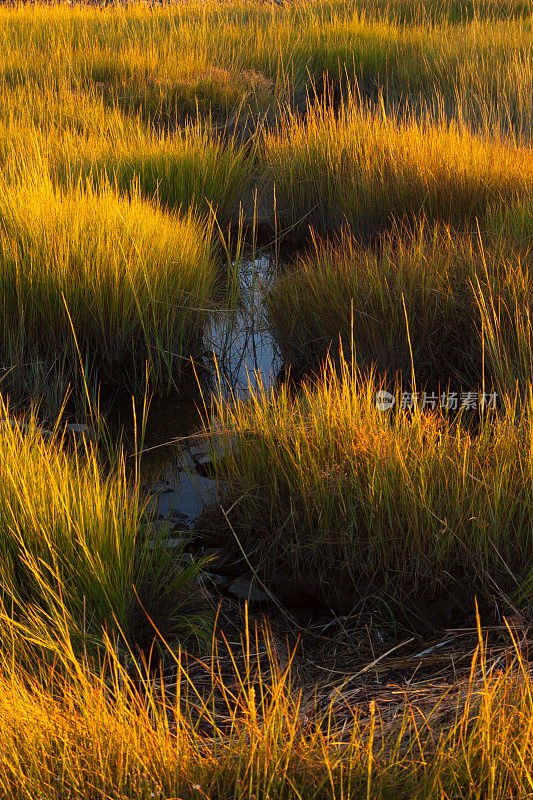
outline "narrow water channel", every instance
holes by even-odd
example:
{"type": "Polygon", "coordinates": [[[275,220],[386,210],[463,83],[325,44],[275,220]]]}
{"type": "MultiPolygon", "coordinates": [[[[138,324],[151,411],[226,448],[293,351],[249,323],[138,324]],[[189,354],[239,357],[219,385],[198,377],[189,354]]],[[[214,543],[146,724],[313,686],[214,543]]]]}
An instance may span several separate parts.
{"type": "Polygon", "coordinates": [[[266,323],[262,306],[264,294],[274,277],[274,260],[268,254],[243,263],[240,270],[241,300],[237,309],[232,311],[221,310],[214,313],[204,336],[206,356],[206,379],[201,391],[196,380],[192,376],[190,392],[175,398],[151,401],[141,459],[141,487],[143,492],[151,496],[150,509],[154,514],[191,527],[206,504],[216,499],[215,482],[200,474],[204,451],[201,440],[194,438],[202,427],[203,400],[209,409],[211,392],[220,391],[230,402],[232,397],[242,397],[261,382],[264,387],[272,386],[281,365],[272,336],[266,323]]]}

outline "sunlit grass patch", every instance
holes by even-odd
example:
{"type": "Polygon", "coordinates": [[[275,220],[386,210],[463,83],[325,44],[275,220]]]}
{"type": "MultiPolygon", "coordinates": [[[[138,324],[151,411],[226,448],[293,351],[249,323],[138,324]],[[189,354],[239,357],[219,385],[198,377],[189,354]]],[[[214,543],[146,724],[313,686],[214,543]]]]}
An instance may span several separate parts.
{"type": "Polygon", "coordinates": [[[263,161],[282,226],[289,230],[287,235],[304,234],[311,227],[320,232],[336,231],[346,224],[355,234],[369,236],[391,225],[395,219],[410,221],[423,214],[430,221],[443,220],[460,226],[484,215],[489,205],[499,201],[511,200],[530,189],[533,179],[533,159],[529,150],[474,136],[453,124],[438,122],[430,116],[420,121],[411,116],[399,121],[392,114],[364,111],[354,102],[336,112],[327,103],[319,103],[303,119],[287,111],[276,131],[265,135],[263,147],[263,161]]]}
{"type": "Polygon", "coordinates": [[[496,592],[513,592],[529,572],[533,550],[531,531],[532,422],[529,408],[519,414],[514,404],[505,398],[502,413],[479,415],[478,394],[474,387],[475,418],[465,409],[460,417],[442,413],[439,387],[430,388],[425,410],[404,410],[399,393],[393,410],[384,413],[375,406],[377,383],[360,376],[356,367],[341,362],[337,369],[329,368],[321,379],[304,384],[296,394],[283,387],[276,393],[252,392],[251,399],[230,404],[219,402],[216,411],[222,433],[222,452],[217,463],[223,506],[231,510],[230,519],[234,533],[260,573],[277,591],[296,586],[299,593],[349,610],[391,602],[398,609],[442,596],[469,606],[474,591],[487,600],[496,592]]]}
{"type": "Polygon", "coordinates": [[[418,2],[410,0],[362,0],[361,5],[368,14],[374,14],[386,16],[405,23],[421,22],[427,24],[447,20],[454,23],[472,20],[489,20],[494,22],[500,19],[528,18],[533,10],[530,0],[466,0],[422,0],[418,2]]]}
{"type": "Polygon", "coordinates": [[[171,554],[161,546],[149,547],[150,530],[139,528],[143,507],[136,484],[127,480],[124,459],[117,448],[113,465],[107,468],[94,445],[83,441],[74,447],[58,422],[54,431],[42,432],[33,416],[18,424],[11,418],[9,409],[2,402],[0,430],[0,596],[2,623],[2,648],[8,647],[9,630],[26,643],[27,652],[17,654],[21,660],[29,659],[33,650],[53,656],[59,641],[77,656],[96,653],[108,636],[124,654],[130,649],[139,655],[139,647],[147,657],[156,634],[154,623],[173,641],[178,635],[187,637],[201,629],[189,586],[196,569],[180,563],[179,550],[171,554]]]}
{"type": "Polygon", "coordinates": [[[226,231],[229,224],[238,222],[241,206],[250,206],[255,176],[254,144],[250,141],[237,141],[236,125],[218,130],[212,119],[198,117],[173,131],[158,131],[144,123],[140,116],[126,116],[118,106],[108,107],[94,91],[73,92],[67,85],[56,91],[48,82],[43,86],[30,83],[22,87],[9,88],[5,85],[0,88],[0,159],[5,177],[15,180],[36,171],[48,173],[53,183],[67,187],[80,178],[90,179],[95,187],[113,185],[123,193],[137,190],[143,198],[170,210],[185,212],[194,209],[204,215],[215,214],[219,225],[226,231]]]}
{"type": "Polygon", "coordinates": [[[191,213],[185,216],[167,215],[135,195],[126,200],[107,187],[97,191],[79,186],[59,190],[44,178],[15,185],[3,185],[0,194],[0,294],[2,298],[1,347],[6,370],[30,359],[53,365],[55,359],[63,360],[66,378],[79,390],[82,366],[92,387],[98,382],[142,391],[148,369],[151,387],[159,391],[172,388],[191,355],[201,350],[203,326],[220,284],[211,251],[209,228],[191,213]]]}
{"type": "Polygon", "coordinates": [[[272,78],[252,66],[248,67],[239,56],[241,45],[232,42],[223,27],[229,16],[223,9],[204,5],[190,6],[185,17],[177,7],[146,8],[141,2],[125,7],[91,8],[87,6],[66,8],[57,2],[29,12],[21,6],[0,18],[0,38],[3,56],[0,60],[0,74],[10,86],[22,85],[36,79],[60,85],[66,80],[74,91],[96,91],[107,105],[120,107],[125,113],[138,115],[157,127],[174,128],[199,112],[212,117],[223,125],[242,109],[247,113],[263,114],[279,96],[272,78]]]}
{"type": "Polygon", "coordinates": [[[103,796],[131,800],[209,797],[247,800],[251,797],[286,800],[369,797],[426,800],[485,798],[496,800],[529,796],[533,745],[530,721],[533,709],[530,669],[517,641],[510,640],[507,654],[494,659],[481,638],[472,655],[470,671],[449,686],[444,683],[372,688],[372,699],[338,675],[312,694],[301,690],[289,657],[276,649],[267,632],[254,639],[252,630],[228,653],[216,648],[212,663],[204,666],[204,690],[197,692],[189,682],[185,658],[176,660],[177,687],[144,682],[139,693],[111,646],[101,670],[90,670],[74,660],[67,646],[58,646],[55,673],[37,659],[25,670],[4,655],[0,672],[0,716],[5,730],[0,742],[0,789],[8,796],[26,799],[70,796],[81,799],[103,796]]]}
{"type": "MultiPolygon", "coordinates": [[[[126,480],[126,457],[107,440],[108,454],[36,428],[35,420],[3,425],[15,406],[0,408],[0,795],[21,800],[147,800],[382,800],[521,799],[533,794],[531,673],[518,644],[493,661],[480,636],[469,677],[454,660],[454,685],[437,684],[425,641],[412,650],[425,685],[414,695],[413,676],[380,669],[388,647],[378,631],[442,620],[431,612],[440,605],[459,627],[478,599],[487,615],[516,606],[526,648],[533,582],[533,368],[530,241],[533,235],[533,37],[531,0],[292,0],[288,3],[193,0],[168,4],[22,4],[0,7],[0,394],[57,410],[70,383],[77,399],[85,389],[129,389],[137,402],[147,380],[154,391],[188,388],[183,367],[206,349],[203,332],[214,308],[225,312],[247,244],[271,244],[278,275],[265,302],[278,346],[295,372],[331,356],[323,374],[229,403],[226,391],[203,435],[211,441],[221,506],[212,535],[263,581],[283,626],[292,615],[287,599],[318,614],[303,635],[305,654],[291,675],[290,655],[277,653],[268,633],[253,640],[234,604],[222,593],[231,642],[243,631],[242,654],[221,652],[223,635],[214,636],[212,657],[196,659],[186,649],[207,631],[207,617],[197,612],[195,587],[215,598],[176,550],[162,549],[141,506],[139,480],[126,480]],[[347,623],[349,676],[313,661],[313,636],[333,651],[345,641],[332,632],[347,623]],[[283,243],[292,238],[316,246],[281,268],[283,243]],[[372,666],[398,683],[381,705],[372,666]],[[424,411],[406,409],[401,390],[426,391],[424,411]],[[378,662],[355,665],[360,639],[367,635],[378,662]],[[478,389],[499,395],[497,410],[480,412],[478,389]],[[155,637],[165,656],[145,671],[133,662],[149,658],[155,637]],[[378,411],[375,393],[383,385],[394,408],[378,411]],[[227,244],[224,270],[218,263],[217,230],[227,244]]],[[[222,350],[237,350],[241,332],[230,318],[222,350]]],[[[262,261],[250,269],[254,305],[261,283],[262,261]]]]}
{"type": "Polygon", "coordinates": [[[56,86],[67,80],[73,90],[96,91],[108,105],[118,104],[126,113],[140,114],[144,120],[163,127],[176,126],[198,111],[224,125],[237,114],[270,115],[280,101],[305,102],[306,94],[321,86],[324,72],[334,84],[358,81],[364,96],[376,99],[381,91],[393,102],[407,99],[433,102],[438,94],[450,114],[458,108],[478,128],[488,120],[530,134],[533,115],[530,89],[533,72],[529,3],[455,2],[422,3],[323,0],[275,5],[211,2],[154,8],[138,3],[119,8],[66,7],[48,3],[45,8],[9,7],[0,17],[0,75],[12,86],[49,79],[56,86]]]}
{"type": "Polygon", "coordinates": [[[140,63],[138,69],[139,51],[137,44],[129,53],[121,53],[120,60],[114,54],[111,59],[107,53],[95,54],[88,68],[90,74],[82,77],[82,83],[87,89],[95,85],[107,103],[116,104],[126,112],[140,114],[145,120],[162,128],[173,128],[198,114],[207,115],[222,124],[235,119],[240,110],[244,115],[265,113],[274,102],[273,85],[264,75],[253,70],[242,71],[212,64],[209,58],[181,57],[178,63],[165,63],[158,59],[155,63],[140,63]]]}
{"type": "Polygon", "coordinates": [[[116,172],[119,181],[128,185],[133,175],[147,198],[158,197],[165,205],[215,207],[222,227],[235,218],[240,202],[249,208],[257,188],[263,221],[273,224],[275,211],[282,226],[305,237],[310,224],[323,231],[338,229],[345,216],[354,228],[368,234],[388,224],[391,217],[425,215],[459,224],[483,213],[487,203],[521,190],[530,180],[529,150],[513,147],[513,139],[527,143],[531,137],[533,68],[526,8],[521,19],[517,4],[480,4],[471,21],[453,25],[445,20],[457,12],[456,3],[437,3],[406,21],[403,3],[347,5],[330,1],[271,7],[211,3],[148,10],[139,4],[123,9],[66,8],[59,6],[9,9],[0,15],[2,132],[0,147],[8,166],[33,144],[61,178],[62,171],[116,172]],[[258,132],[266,114],[270,124],[277,116],[280,128],[266,135],[263,170],[256,170],[255,148],[240,146],[240,134],[258,132]],[[326,86],[332,92],[334,108],[323,102],[305,119],[305,101],[326,86]],[[411,109],[402,122],[393,109],[411,109]],[[25,136],[28,118],[33,128],[30,137],[25,136]],[[375,110],[362,112],[358,100],[375,110]]]}
{"type": "MultiPolygon", "coordinates": [[[[95,148],[102,155],[88,154],[79,165],[80,170],[98,182],[102,179],[116,184],[121,191],[128,191],[137,186],[143,197],[156,201],[167,210],[195,209],[207,216],[211,212],[215,215],[218,225],[226,232],[230,223],[238,223],[240,210],[246,205],[248,213],[255,169],[253,147],[236,144],[229,134],[227,143],[214,132],[212,126],[196,123],[169,137],[145,134],[133,142],[117,147],[108,142],[95,148]]],[[[76,164],[71,162],[69,168],[71,172],[76,170],[76,164]]]]}

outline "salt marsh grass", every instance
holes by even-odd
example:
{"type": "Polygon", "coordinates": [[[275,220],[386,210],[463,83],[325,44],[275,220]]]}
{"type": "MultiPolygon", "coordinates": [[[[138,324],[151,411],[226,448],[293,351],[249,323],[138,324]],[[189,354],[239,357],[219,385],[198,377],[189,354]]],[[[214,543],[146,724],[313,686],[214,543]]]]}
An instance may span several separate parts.
{"type": "MultiPolygon", "coordinates": [[[[251,568],[280,598],[286,586],[325,608],[410,622],[411,613],[441,601],[462,614],[472,611],[476,594],[486,614],[518,608],[528,623],[533,582],[533,442],[531,264],[533,164],[533,8],[529,0],[300,0],[284,3],[194,1],[167,5],[14,4],[0,12],[0,392],[52,412],[61,408],[68,387],[91,398],[102,387],[142,394],[147,386],[160,394],[183,387],[184,366],[203,352],[208,315],[235,302],[235,268],[246,242],[301,242],[308,248],[279,274],[266,300],[270,322],[286,360],[312,367],[316,374],[296,388],[252,389],[247,399],[214,401],[215,422],[206,422],[223,509],[215,535],[241,545],[251,568]],[[497,388],[500,403],[494,412],[405,411],[400,392],[416,379],[438,394],[452,383],[472,391],[497,388]],[[384,375],[396,406],[379,412],[374,397],[384,375]]],[[[111,466],[95,446],[67,443],[60,422],[46,439],[31,416],[25,426],[6,423],[14,408],[2,402],[0,435],[0,794],[16,798],[203,798],[207,800],[348,800],[378,798],[508,800],[532,795],[531,674],[517,642],[496,670],[481,634],[469,677],[413,697],[407,693],[385,709],[329,684],[325,702],[318,688],[299,693],[287,655],[277,656],[268,634],[254,643],[262,658],[251,660],[249,630],[244,631],[242,662],[216,649],[199,682],[184,648],[205,638],[206,618],[195,606],[195,565],[185,569],[178,552],[149,547],[137,475],[128,481],[121,446],[109,443],[111,466]],[[153,642],[171,671],[154,675],[153,642]]]]}
{"type": "Polygon", "coordinates": [[[80,386],[82,366],[88,382],[127,386],[141,392],[148,370],[152,384],[161,390],[170,388],[192,352],[201,348],[202,326],[216,294],[217,274],[210,250],[210,234],[191,213],[184,216],[168,215],[136,196],[121,198],[109,187],[95,191],[90,187],[74,186],[69,189],[56,188],[46,179],[2,186],[0,193],[0,281],[2,297],[2,345],[5,368],[35,360],[53,365],[56,359],[65,361],[65,375],[78,377],[75,386],[80,386]]]}
{"type": "Polygon", "coordinates": [[[144,648],[149,654],[151,641],[157,637],[147,615],[167,629],[166,636],[195,634],[195,611],[183,592],[195,573],[195,567],[180,568],[179,555],[173,561],[163,547],[148,548],[149,531],[140,529],[143,506],[137,486],[126,479],[125,464],[118,448],[112,467],[106,468],[100,453],[87,441],[72,448],[59,422],[54,432],[43,435],[33,415],[18,424],[10,420],[10,409],[2,403],[0,433],[0,479],[2,490],[0,505],[0,603],[2,622],[2,649],[6,646],[11,632],[25,642],[26,651],[18,656],[30,664],[33,650],[53,660],[57,645],[67,647],[75,657],[98,653],[107,636],[123,653],[144,648]],[[161,617],[162,605],[167,608],[161,617]]]}
{"type": "Polygon", "coordinates": [[[531,521],[532,427],[530,406],[521,410],[506,397],[502,415],[485,412],[474,429],[466,411],[453,419],[439,411],[440,401],[435,394],[436,411],[403,410],[399,389],[394,409],[387,413],[377,409],[375,399],[379,382],[361,376],[355,364],[341,361],[339,366],[328,365],[322,378],[304,384],[296,395],[284,388],[277,393],[252,392],[251,399],[229,406],[219,402],[216,411],[222,429],[227,432],[219,459],[221,485],[226,506],[232,508],[231,522],[242,546],[253,555],[254,564],[268,581],[280,574],[303,593],[350,610],[373,602],[411,604],[448,595],[468,605],[474,592],[489,599],[495,591],[513,593],[528,576],[532,554],[531,521]]]}
{"type": "Polygon", "coordinates": [[[17,667],[9,657],[2,657],[0,676],[0,716],[5,728],[0,744],[0,788],[6,795],[22,799],[74,797],[78,800],[106,796],[114,799],[175,798],[270,798],[324,800],[331,798],[400,798],[407,800],[441,800],[446,797],[498,800],[529,795],[533,749],[530,720],[533,713],[531,678],[519,642],[511,638],[507,657],[494,664],[481,636],[469,674],[444,691],[423,685],[418,689],[398,689],[394,713],[390,713],[391,695],[366,703],[338,682],[324,692],[310,696],[298,688],[288,656],[251,631],[230,655],[216,648],[214,661],[206,666],[207,686],[199,693],[189,683],[185,662],[177,658],[178,692],[159,691],[146,681],[141,695],[110,646],[104,670],[88,670],[74,660],[66,647],[59,647],[53,683],[48,668],[36,659],[30,672],[17,667]],[[252,655],[259,644],[264,647],[265,659],[252,655]],[[219,668],[229,666],[229,676],[223,677],[219,668]]]}
{"type": "Polygon", "coordinates": [[[269,318],[285,360],[305,369],[317,369],[329,353],[335,361],[341,347],[348,358],[355,357],[360,368],[374,368],[391,382],[399,372],[409,381],[413,368],[418,381],[435,387],[497,385],[502,395],[519,387],[525,398],[533,376],[531,322],[531,260],[527,245],[531,214],[528,201],[491,210],[484,230],[458,232],[448,226],[422,224],[414,231],[399,228],[381,236],[371,247],[364,247],[348,233],[329,241],[315,240],[315,252],[302,257],[278,278],[266,300],[269,318]]]}
{"type": "Polygon", "coordinates": [[[315,240],[315,253],[302,257],[277,280],[267,298],[268,316],[286,361],[307,368],[317,368],[329,353],[336,359],[340,347],[350,359],[353,354],[361,368],[372,366],[391,380],[398,371],[409,379],[413,366],[418,379],[431,382],[481,380],[482,352],[479,319],[472,284],[478,275],[485,282],[485,266],[492,276],[501,268],[501,252],[492,253],[482,248],[476,235],[458,233],[446,226],[429,227],[424,223],[416,232],[398,230],[384,235],[374,246],[365,248],[351,235],[345,234],[329,242],[315,240]]]}
{"type": "Polygon", "coordinates": [[[353,99],[337,112],[329,103],[323,102],[310,108],[305,119],[288,111],[276,131],[266,135],[263,154],[266,174],[272,183],[281,222],[289,229],[302,231],[304,237],[310,228],[323,233],[338,230],[344,222],[356,235],[368,238],[399,220],[410,222],[423,215],[431,221],[444,220],[459,226],[475,222],[496,201],[511,201],[530,190],[533,178],[533,161],[530,150],[475,136],[455,124],[438,123],[429,116],[421,121],[412,116],[401,119],[382,111],[364,111],[353,99]]]}
{"type": "Polygon", "coordinates": [[[111,184],[122,194],[137,188],[143,197],[173,211],[193,209],[206,216],[213,212],[224,231],[232,221],[238,222],[240,205],[246,200],[254,174],[253,146],[235,141],[235,127],[218,130],[209,116],[186,122],[177,131],[158,131],[145,125],[139,117],[125,115],[117,106],[109,107],[95,92],[73,92],[68,84],[56,89],[49,82],[42,85],[31,82],[22,86],[0,90],[2,121],[0,125],[0,155],[5,175],[15,179],[46,171],[54,183],[67,186],[80,178],[91,179],[95,186],[111,184]]]}

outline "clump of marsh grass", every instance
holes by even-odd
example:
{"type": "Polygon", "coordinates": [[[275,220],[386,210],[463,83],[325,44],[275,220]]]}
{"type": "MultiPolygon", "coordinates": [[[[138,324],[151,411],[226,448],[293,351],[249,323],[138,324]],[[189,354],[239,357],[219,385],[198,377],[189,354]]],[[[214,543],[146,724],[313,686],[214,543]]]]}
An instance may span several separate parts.
{"type": "Polygon", "coordinates": [[[356,8],[330,0],[265,9],[213,3],[200,8],[124,9],[67,9],[55,4],[45,9],[11,8],[0,16],[0,39],[6,55],[0,67],[0,152],[9,172],[23,151],[45,160],[59,181],[90,171],[127,189],[134,179],[145,197],[173,207],[213,207],[223,228],[237,217],[240,202],[249,206],[256,187],[266,224],[273,221],[273,181],[276,185],[277,212],[293,233],[306,237],[309,224],[323,231],[339,230],[345,215],[353,227],[368,233],[389,224],[391,216],[416,216],[419,212],[458,223],[482,214],[487,202],[529,185],[529,152],[509,143],[531,141],[533,65],[530,58],[531,32],[515,5],[464,7],[465,23],[456,25],[445,20],[460,13],[456,4],[436,3],[424,11],[419,3],[406,15],[405,3],[362,3],[356,8]],[[269,124],[278,117],[280,128],[267,134],[262,169],[256,171],[255,146],[241,139],[242,132],[260,134],[265,116],[269,124]],[[306,99],[320,94],[325,86],[323,102],[307,114],[306,99]]]}
{"type": "MultiPolygon", "coordinates": [[[[114,184],[123,192],[137,186],[142,196],[150,200],[156,199],[163,208],[174,210],[194,209],[206,215],[213,211],[220,227],[225,230],[231,222],[238,223],[240,206],[249,200],[250,187],[254,176],[254,147],[238,144],[229,132],[227,141],[213,129],[212,124],[198,122],[184,126],[178,133],[167,135],[152,135],[144,131],[133,144],[130,139],[125,147],[118,147],[108,140],[106,149],[101,140],[95,143],[95,150],[84,148],[87,157],[79,163],[78,169],[86,175],[91,174],[97,183],[103,180],[114,184]],[[102,151],[102,156],[95,157],[95,151],[102,151]]],[[[69,164],[69,170],[76,169],[76,165],[69,164]]]]}
{"type": "Polygon", "coordinates": [[[432,386],[473,388],[484,383],[497,385],[501,394],[518,390],[525,399],[533,376],[531,340],[530,257],[527,248],[528,206],[526,202],[490,212],[484,230],[458,232],[447,226],[421,224],[415,231],[396,229],[381,236],[371,247],[363,247],[348,233],[326,241],[315,239],[315,252],[300,258],[278,278],[266,299],[269,319],[285,360],[306,369],[316,369],[329,353],[336,361],[340,347],[350,359],[354,354],[361,369],[371,367],[390,380],[399,372],[408,380],[414,367],[418,382],[432,386]]]}
{"type": "Polygon", "coordinates": [[[489,277],[489,260],[483,252],[484,271],[472,283],[478,311],[486,365],[488,372],[502,394],[517,392],[527,401],[533,374],[532,303],[531,288],[532,284],[530,244],[533,231],[533,210],[529,199],[525,198],[517,203],[497,207],[489,214],[486,227],[490,235],[499,237],[508,250],[514,250],[516,257],[503,259],[498,271],[489,277]]]}
{"type": "Polygon", "coordinates": [[[453,418],[440,410],[440,397],[434,392],[431,406],[404,410],[400,391],[390,412],[378,411],[375,400],[379,382],[361,376],[356,366],[342,360],[334,367],[330,362],[321,378],[304,384],[296,395],[284,386],[276,393],[255,390],[248,401],[218,402],[215,411],[220,425],[214,457],[224,508],[231,508],[229,521],[235,536],[264,580],[280,592],[284,585],[296,586],[299,593],[346,609],[389,601],[403,610],[434,598],[450,598],[468,605],[474,591],[485,599],[515,591],[530,569],[533,552],[530,442],[533,434],[530,404],[519,413],[516,404],[504,397],[502,413],[479,413],[477,392],[475,398],[477,427],[473,427],[466,410],[453,418]]]}
{"type": "Polygon", "coordinates": [[[184,216],[165,214],[134,194],[125,199],[108,187],[96,191],[88,187],[55,188],[47,179],[2,186],[0,192],[0,292],[2,299],[0,344],[5,369],[41,361],[52,367],[58,358],[63,364],[65,376],[79,389],[82,367],[91,386],[100,383],[142,391],[148,369],[152,388],[161,392],[174,386],[190,356],[201,349],[203,326],[220,285],[211,251],[210,230],[191,212],[184,216]]]}
{"type": "Polygon", "coordinates": [[[510,201],[527,192],[533,180],[533,162],[530,151],[493,140],[474,136],[463,127],[437,119],[428,114],[421,119],[407,114],[402,120],[392,113],[365,110],[351,98],[337,112],[326,100],[309,107],[305,119],[287,109],[275,131],[265,134],[262,149],[262,164],[275,196],[280,222],[295,236],[303,236],[310,227],[322,234],[337,231],[346,224],[356,236],[369,237],[393,225],[395,219],[411,223],[422,215],[432,222],[439,220],[462,226],[484,216],[489,206],[497,202],[510,201]]]}
{"type": "Polygon", "coordinates": [[[478,327],[479,317],[470,283],[483,273],[489,259],[491,272],[499,269],[500,255],[485,255],[475,236],[453,232],[448,226],[428,226],[423,224],[414,232],[397,230],[384,236],[372,247],[365,248],[347,233],[328,241],[314,239],[314,253],[301,257],[277,279],[266,299],[269,320],[285,361],[307,368],[317,368],[329,353],[337,359],[340,346],[350,359],[352,346],[360,368],[373,366],[380,374],[391,377],[400,372],[408,378],[413,367],[419,380],[445,384],[481,380],[482,350],[478,327]]]}
{"type": "Polygon", "coordinates": [[[44,435],[32,415],[19,424],[10,420],[10,409],[2,402],[0,432],[0,601],[4,628],[6,623],[25,640],[28,660],[35,648],[52,656],[57,642],[67,643],[76,656],[98,652],[107,636],[123,653],[129,649],[148,655],[159,625],[163,634],[172,639],[202,634],[202,617],[191,603],[190,584],[197,571],[197,567],[181,563],[179,551],[172,554],[156,541],[149,549],[150,530],[139,528],[143,510],[137,484],[126,480],[125,463],[119,450],[115,452],[114,462],[107,470],[95,447],[87,442],[68,448],[59,421],[51,434],[44,435]]]}
{"type": "Polygon", "coordinates": [[[218,129],[209,115],[204,118],[199,114],[176,129],[161,131],[144,123],[138,115],[128,116],[116,105],[108,107],[93,89],[74,92],[65,81],[58,88],[46,81],[42,84],[29,81],[20,87],[0,86],[0,108],[2,112],[0,127],[0,157],[5,177],[14,179],[37,170],[47,172],[54,183],[67,188],[79,180],[91,181],[96,188],[114,185],[121,193],[136,192],[149,202],[157,203],[165,209],[184,212],[194,210],[203,216],[215,213],[219,225],[225,230],[231,222],[238,223],[240,205],[248,202],[255,173],[254,143],[238,139],[237,123],[218,129]]]}
{"type": "Polygon", "coordinates": [[[66,647],[58,647],[56,670],[37,659],[25,670],[11,656],[0,658],[0,716],[5,730],[0,742],[0,790],[9,797],[50,799],[65,796],[80,798],[103,796],[131,800],[209,797],[247,800],[251,797],[270,797],[282,800],[392,797],[419,800],[440,800],[444,796],[498,800],[528,796],[531,778],[533,704],[530,671],[518,641],[510,634],[508,653],[497,667],[480,633],[469,673],[449,686],[395,687],[369,703],[360,699],[359,688],[340,680],[310,695],[298,687],[291,657],[278,652],[267,632],[255,635],[247,629],[241,644],[225,652],[215,647],[211,665],[204,665],[205,691],[195,691],[184,657],[176,658],[177,689],[144,680],[140,694],[110,645],[101,670],[82,668],[66,647]]]}
{"type": "Polygon", "coordinates": [[[533,377],[533,343],[531,283],[531,265],[519,261],[513,265],[507,262],[505,272],[498,283],[476,279],[475,293],[480,319],[485,360],[488,372],[501,393],[518,391],[523,398],[528,399],[528,389],[533,377]]]}

